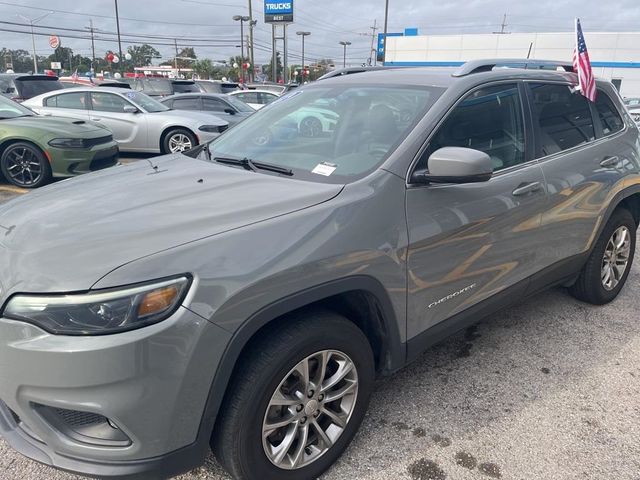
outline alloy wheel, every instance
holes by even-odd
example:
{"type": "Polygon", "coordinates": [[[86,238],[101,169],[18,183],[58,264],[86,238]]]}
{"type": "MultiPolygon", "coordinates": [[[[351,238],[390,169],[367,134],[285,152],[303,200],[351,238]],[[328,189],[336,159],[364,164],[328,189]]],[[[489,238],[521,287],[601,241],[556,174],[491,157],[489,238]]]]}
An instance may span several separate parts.
{"type": "Polygon", "coordinates": [[[614,290],[619,284],[627,269],[629,263],[631,247],[631,234],[627,226],[621,226],[615,230],[606,246],[603,259],[601,273],[602,286],[608,291],[614,290]]]}
{"type": "Polygon", "coordinates": [[[168,141],[169,150],[171,153],[175,153],[185,151],[191,149],[193,146],[192,140],[185,134],[181,133],[172,134],[168,141]]]}
{"type": "Polygon", "coordinates": [[[5,167],[10,179],[16,184],[23,186],[30,186],[36,184],[42,177],[44,170],[40,157],[30,148],[21,146],[12,149],[6,154],[5,167]]]}
{"type": "Polygon", "coordinates": [[[314,462],[329,450],[342,434],[350,420],[356,404],[358,393],[358,379],[357,370],[352,360],[344,353],[334,350],[323,350],[309,356],[297,364],[282,380],[270,400],[263,420],[262,433],[263,449],[270,462],[281,469],[292,470],[304,467],[314,462]]]}

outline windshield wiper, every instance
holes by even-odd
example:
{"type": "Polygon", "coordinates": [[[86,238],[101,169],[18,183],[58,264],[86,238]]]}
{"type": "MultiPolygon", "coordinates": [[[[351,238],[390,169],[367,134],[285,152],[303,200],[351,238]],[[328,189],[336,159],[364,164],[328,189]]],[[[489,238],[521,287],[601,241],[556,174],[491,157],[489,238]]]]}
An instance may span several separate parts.
{"type": "Polygon", "coordinates": [[[218,163],[241,166],[247,170],[254,171],[259,169],[289,176],[293,176],[293,171],[290,169],[276,165],[262,162],[256,162],[246,157],[241,159],[228,157],[216,157],[212,159],[218,163]]]}

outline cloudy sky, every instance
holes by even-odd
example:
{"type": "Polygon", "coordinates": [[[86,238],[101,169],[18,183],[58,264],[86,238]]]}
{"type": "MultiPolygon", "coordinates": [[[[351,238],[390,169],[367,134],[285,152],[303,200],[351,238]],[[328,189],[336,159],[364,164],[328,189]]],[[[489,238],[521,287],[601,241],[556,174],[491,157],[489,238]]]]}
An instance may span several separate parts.
{"type": "MultiPolygon", "coordinates": [[[[390,0],[389,32],[403,31],[405,27],[418,27],[421,33],[435,34],[458,33],[488,33],[500,30],[504,14],[506,14],[506,31],[515,32],[550,31],[566,31],[573,29],[573,17],[579,14],[585,31],[640,31],[640,0],[614,0],[607,2],[592,0],[573,1],[551,0],[438,0],[390,0]]],[[[123,48],[135,42],[153,44],[167,60],[173,55],[173,38],[177,39],[178,47],[193,46],[200,58],[225,59],[239,52],[240,27],[231,19],[233,15],[248,15],[248,4],[252,1],[254,18],[258,20],[255,32],[256,64],[267,63],[270,57],[271,27],[263,23],[263,0],[118,0],[123,48]]],[[[15,0],[0,2],[0,47],[32,49],[27,27],[19,25],[47,14],[37,22],[37,32],[58,34],[62,39],[62,44],[90,57],[91,44],[87,33],[75,31],[89,26],[90,22],[103,33],[96,33],[96,55],[101,56],[109,49],[116,50],[114,0],[15,0]]],[[[297,30],[311,31],[312,35],[306,39],[306,61],[322,58],[333,58],[338,64],[342,57],[341,40],[352,42],[347,54],[347,63],[357,64],[365,62],[369,54],[374,19],[381,28],[384,18],[384,0],[357,0],[348,2],[341,0],[295,0],[295,24],[289,27],[289,49],[292,62],[299,62],[301,48],[297,30]]],[[[46,36],[36,36],[36,49],[41,56],[51,53],[46,36]]]]}

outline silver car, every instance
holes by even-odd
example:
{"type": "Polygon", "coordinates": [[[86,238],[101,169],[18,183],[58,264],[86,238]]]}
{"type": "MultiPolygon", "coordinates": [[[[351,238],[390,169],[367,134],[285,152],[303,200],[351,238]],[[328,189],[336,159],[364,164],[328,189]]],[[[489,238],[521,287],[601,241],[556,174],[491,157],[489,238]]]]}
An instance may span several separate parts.
{"type": "Polygon", "coordinates": [[[111,130],[122,151],[162,153],[173,153],[190,149],[199,144],[211,140],[228,128],[228,122],[211,115],[198,112],[190,112],[174,111],[143,93],[119,88],[102,88],[89,87],[70,90],[57,90],[31,98],[23,104],[40,114],[70,117],[97,122],[106,126],[111,130]]]}

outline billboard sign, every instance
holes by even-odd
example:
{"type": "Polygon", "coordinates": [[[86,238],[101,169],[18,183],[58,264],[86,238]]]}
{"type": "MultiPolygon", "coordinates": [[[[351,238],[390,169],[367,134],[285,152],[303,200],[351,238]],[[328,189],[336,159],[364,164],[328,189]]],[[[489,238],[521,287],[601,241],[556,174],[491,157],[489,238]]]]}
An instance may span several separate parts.
{"type": "MultiPolygon", "coordinates": [[[[383,33],[378,34],[377,58],[378,61],[384,61],[385,47],[385,34],[383,33]]],[[[393,37],[404,36],[404,33],[387,33],[386,36],[389,37],[393,37]]]]}
{"type": "Polygon", "coordinates": [[[265,19],[265,23],[293,23],[293,0],[265,0],[264,7],[265,19]]]}

